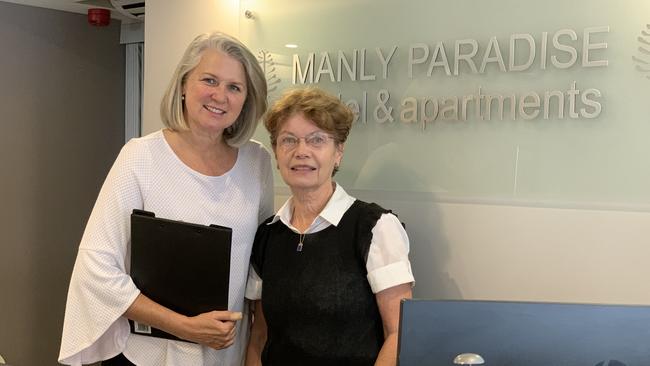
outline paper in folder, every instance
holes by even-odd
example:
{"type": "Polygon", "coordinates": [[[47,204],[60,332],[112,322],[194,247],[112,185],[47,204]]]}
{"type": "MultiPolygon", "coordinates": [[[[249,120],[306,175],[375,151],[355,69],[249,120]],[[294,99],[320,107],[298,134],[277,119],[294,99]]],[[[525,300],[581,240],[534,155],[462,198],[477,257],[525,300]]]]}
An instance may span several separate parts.
{"type": "MultiPolygon", "coordinates": [[[[136,286],[140,289],[142,293],[154,301],[174,311],[187,316],[192,316],[215,310],[228,310],[228,298],[232,228],[215,225],[208,226],[160,218],[156,218],[154,213],[135,209],[131,216],[131,262],[130,273],[136,286]]],[[[136,334],[178,340],[175,336],[152,327],[129,320],[131,332],[136,334]]]]}

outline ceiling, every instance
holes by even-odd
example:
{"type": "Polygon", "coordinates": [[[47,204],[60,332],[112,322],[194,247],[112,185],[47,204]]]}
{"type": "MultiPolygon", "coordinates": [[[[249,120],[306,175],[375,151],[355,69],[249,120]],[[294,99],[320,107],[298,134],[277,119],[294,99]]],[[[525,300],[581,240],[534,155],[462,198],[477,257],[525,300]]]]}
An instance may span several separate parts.
{"type": "Polygon", "coordinates": [[[124,23],[131,23],[144,21],[145,0],[0,0],[0,1],[18,4],[52,9],[82,14],[87,14],[88,9],[93,8],[103,8],[111,10],[111,18],[120,20],[124,23]]]}

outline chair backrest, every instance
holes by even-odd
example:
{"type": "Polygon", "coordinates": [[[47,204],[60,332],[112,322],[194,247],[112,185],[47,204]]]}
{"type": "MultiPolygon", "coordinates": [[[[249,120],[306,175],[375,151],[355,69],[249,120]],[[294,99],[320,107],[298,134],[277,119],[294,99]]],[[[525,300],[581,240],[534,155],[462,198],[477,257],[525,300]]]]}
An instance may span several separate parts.
{"type": "Polygon", "coordinates": [[[650,306],[576,304],[482,301],[404,300],[401,305],[398,353],[398,366],[454,365],[454,359],[461,354],[474,354],[480,356],[487,366],[637,366],[650,365],[650,306]]]}

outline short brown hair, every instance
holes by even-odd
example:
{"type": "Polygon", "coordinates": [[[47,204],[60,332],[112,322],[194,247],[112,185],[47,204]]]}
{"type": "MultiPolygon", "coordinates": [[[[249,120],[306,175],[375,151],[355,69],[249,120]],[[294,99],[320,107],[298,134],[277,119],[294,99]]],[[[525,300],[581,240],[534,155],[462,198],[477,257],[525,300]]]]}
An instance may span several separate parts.
{"type": "Polygon", "coordinates": [[[246,76],[247,90],[246,98],[240,114],[235,122],[224,131],[224,138],[229,145],[237,147],[242,145],[250,139],[256,128],[259,120],[267,108],[267,86],[264,74],[256,58],[247,47],[235,38],[220,32],[200,34],[192,41],[184,53],[162,98],[160,109],[161,119],[165,126],[176,131],[190,129],[184,115],[184,104],[182,100],[183,89],[188,75],[200,62],[203,52],[207,49],[215,49],[239,61],[242,65],[246,76]]]}
{"type": "Polygon", "coordinates": [[[291,116],[298,114],[303,114],[308,119],[315,123],[319,128],[333,135],[333,136],[338,145],[345,142],[352,126],[354,115],[350,108],[334,96],[319,88],[311,87],[312,88],[293,89],[285,92],[279,100],[275,102],[265,117],[264,124],[270,135],[271,143],[275,149],[278,133],[281,127],[291,116]]]}

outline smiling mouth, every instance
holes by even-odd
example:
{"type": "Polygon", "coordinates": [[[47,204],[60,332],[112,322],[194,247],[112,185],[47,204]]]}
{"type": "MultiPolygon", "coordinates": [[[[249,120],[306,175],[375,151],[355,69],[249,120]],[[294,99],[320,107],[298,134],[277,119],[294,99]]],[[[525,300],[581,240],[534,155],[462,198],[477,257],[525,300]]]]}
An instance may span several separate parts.
{"type": "Polygon", "coordinates": [[[222,109],[206,105],[205,104],[204,108],[209,111],[216,114],[225,114],[226,112],[222,109]]]}
{"type": "Polygon", "coordinates": [[[314,167],[309,166],[305,165],[299,165],[295,166],[292,166],[290,169],[293,171],[313,171],[317,169],[314,167]]]}

